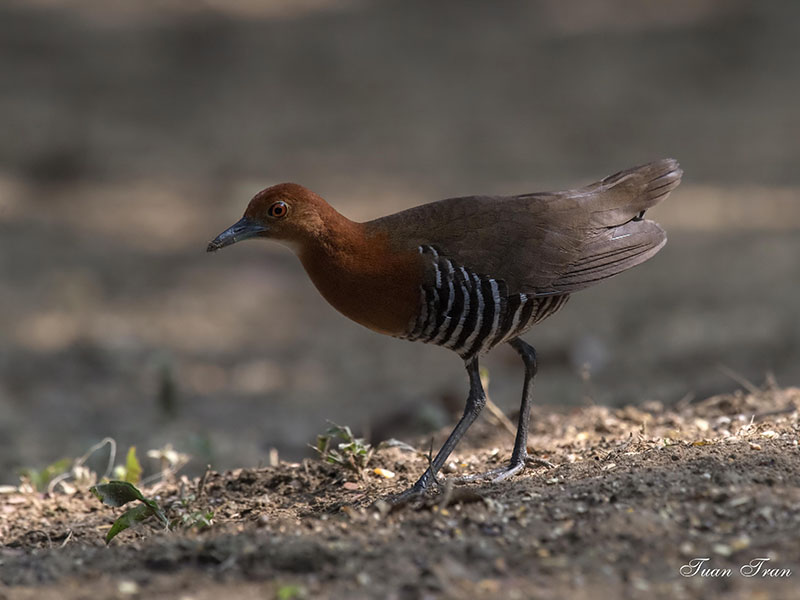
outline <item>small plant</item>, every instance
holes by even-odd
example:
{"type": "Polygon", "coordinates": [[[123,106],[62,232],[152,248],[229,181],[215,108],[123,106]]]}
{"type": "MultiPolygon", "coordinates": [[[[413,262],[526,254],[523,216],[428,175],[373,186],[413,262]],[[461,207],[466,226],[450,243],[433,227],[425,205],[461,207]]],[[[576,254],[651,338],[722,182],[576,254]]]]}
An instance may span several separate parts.
{"type": "Polygon", "coordinates": [[[185,529],[197,528],[198,529],[205,529],[213,525],[214,512],[210,510],[204,511],[193,511],[184,513],[179,517],[179,521],[173,520],[173,528],[179,526],[185,529]]]}
{"type": "Polygon", "coordinates": [[[373,453],[373,448],[362,438],[356,438],[348,426],[340,426],[332,423],[326,432],[317,436],[316,446],[312,446],[324,461],[332,464],[336,464],[352,470],[361,475],[362,470],[367,467],[373,453]],[[335,442],[336,446],[332,447],[335,442]]]}
{"type": "Polygon", "coordinates": [[[113,475],[114,479],[125,481],[137,485],[141,480],[142,468],[137,457],[135,445],[130,448],[126,456],[126,464],[114,466],[116,455],[116,442],[111,438],[106,438],[100,442],[94,445],[82,456],[76,459],[64,458],[40,470],[30,468],[22,470],[20,475],[21,481],[21,489],[27,489],[33,491],[53,493],[59,489],[68,494],[73,494],[79,489],[84,489],[95,484],[99,480],[107,480],[113,475]],[[109,454],[105,473],[101,475],[94,471],[86,464],[89,459],[105,446],[109,446],[109,454]]]}
{"type": "Polygon", "coordinates": [[[128,510],[114,522],[105,539],[107,544],[119,533],[142,522],[152,516],[156,516],[165,526],[165,528],[169,528],[169,522],[163,511],[155,500],[145,497],[138,488],[131,483],[126,481],[113,480],[109,482],[93,486],[89,489],[98,499],[108,506],[119,507],[134,501],[141,503],[128,510]]]}
{"type": "Polygon", "coordinates": [[[291,584],[285,584],[278,587],[276,595],[279,600],[293,600],[307,597],[306,596],[305,589],[297,585],[291,584]]]}
{"type": "Polygon", "coordinates": [[[20,489],[31,491],[54,493],[58,487],[66,493],[71,494],[76,492],[78,488],[85,488],[96,483],[99,475],[86,466],[86,462],[99,450],[107,445],[109,449],[107,468],[103,478],[107,478],[111,474],[116,454],[116,442],[111,438],[106,438],[91,447],[83,456],[76,459],[64,458],[40,470],[34,469],[25,469],[20,473],[21,483],[20,489]]]}
{"type": "Polygon", "coordinates": [[[212,525],[214,513],[210,509],[198,510],[192,506],[197,496],[202,495],[202,479],[197,494],[184,497],[181,485],[180,499],[169,507],[168,515],[177,515],[170,520],[165,512],[154,499],[146,497],[136,486],[155,479],[168,480],[174,479],[176,472],[188,462],[190,457],[173,449],[169,444],[160,449],[148,451],[147,456],[159,460],[161,471],[142,481],[143,469],[137,455],[135,446],[131,446],[127,452],[124,464],[114,466],[117,446],[114,439],[106,438],[90,448],[83,456],[76,459],[64,458],[42,469],[23,469],[20,474],[21,481],[20,490],[54,493],[58,489],[69,494],[88,488],[104,504],[114,507],[119,507],[132,502],[138,502],[135,507],[129,509],[113,523],[105,538],[107,544],[121,532],[154,516],[164,524],[167,529],[184,528],[204,528],[212,525]],[[100,475],[86,465],[87,461],[104,446],[108,446],[109,452],[107,466],[104,474],[100,475]]]}
{"type": "Polygon", "coordinates": [[[105,539],[107,544],[117,535],[124,530],[139,524],[153,516],[162,522],[167,530],[196,528],[201,529],[210,527],[213,523],[214,512],[209,509],[201,510],[196,509],[194,505],[197,498],[195,494],[184,496],[181,487],[181,497],[169,506],[168,510],[164,511],[154,499],[146,497],[135,485],[127,481],[115,480],[107,483],[99,484],[90,488],[91,492],[106,505],[117,507],[136,501],[141,503],[128,510],[114,522],[105,539]]]}
{"type": "Polygon", "coordinates": [[[141,481],[142,468],[136,454],[136,446],[131,446],[126,457],[126,461],[125,465],[119,465],[113,469],[115,478],[135,485],[141,481]]]}
{"type": "Polygon", "coordinates": [[[40,492],[46,491],[50,483],[57,477],[69,472],[73,464],[73,460],[69,458],[63,458],[41,469],[27,468],[23,469],[20,473],[20,477],[24,486],[29,486],[32,490],[40,492]]]}
{"type": "Polygon", "coordinates": [[[202,529],[210,527],[213,523],[214,512],[210,509],[202,510],[193,509],[193,505],[198,497],[194,494],[184,497],[170,507],[170,512],[174,512],[178,515],[170,520],[170,529],[182,528],[187,529],[195,528],[202,529]]]}

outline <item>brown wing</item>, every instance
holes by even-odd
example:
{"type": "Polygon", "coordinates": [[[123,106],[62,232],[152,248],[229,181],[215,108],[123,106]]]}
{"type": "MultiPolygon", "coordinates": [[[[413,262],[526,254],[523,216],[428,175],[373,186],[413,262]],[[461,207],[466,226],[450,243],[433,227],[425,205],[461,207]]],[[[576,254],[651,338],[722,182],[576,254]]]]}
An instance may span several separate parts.
{"type": "Polygon", "coordinates": [[[512,292],[540,295],[567,293],[582,289],[634,266],[653,256],[666,243],[666,234],[656,223],[642,218],[644,212],[662,200],[679,184],[682,172],[675,160],[665,159],[615,174],[584,188],[562,192],[530,194],[506,197],[473,197],[453,198],[417,207],[366,224],[377,231],[387,232],[398,247],[434,246],[447,256],[477,272],[505,280],[512,292]]]}

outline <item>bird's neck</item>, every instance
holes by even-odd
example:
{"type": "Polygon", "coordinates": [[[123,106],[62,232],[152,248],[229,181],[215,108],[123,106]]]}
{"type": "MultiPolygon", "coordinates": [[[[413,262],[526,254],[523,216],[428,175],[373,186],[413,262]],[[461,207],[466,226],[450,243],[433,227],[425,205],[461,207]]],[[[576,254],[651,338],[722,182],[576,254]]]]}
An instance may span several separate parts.
{"type": "Polygon", "coordinates": [[[334,217],[327,219],[325,229],[298,249],[298,255],[311,280],[326,300],[344,315],[373,330],[390,335],[403,335],[419,311],[420,293],[423,267],[417,250],[399,249],[391,240],[387,232],[370,229],[364,224],[351,221],[337,213],[334,217]]]}

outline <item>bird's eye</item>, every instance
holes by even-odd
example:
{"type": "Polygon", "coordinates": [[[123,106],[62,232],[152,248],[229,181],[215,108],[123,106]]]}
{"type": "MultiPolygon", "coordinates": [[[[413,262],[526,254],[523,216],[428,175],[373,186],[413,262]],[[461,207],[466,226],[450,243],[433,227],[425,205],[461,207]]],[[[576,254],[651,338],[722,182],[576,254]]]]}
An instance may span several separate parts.
{"type": "Polygon", "coordinates": [[[268,210],[268,216],[275,218],[281,218],[285,216],[288,212],[288,206],[285,202],[281,201],[277,201],[270,206],[268,210]]]}

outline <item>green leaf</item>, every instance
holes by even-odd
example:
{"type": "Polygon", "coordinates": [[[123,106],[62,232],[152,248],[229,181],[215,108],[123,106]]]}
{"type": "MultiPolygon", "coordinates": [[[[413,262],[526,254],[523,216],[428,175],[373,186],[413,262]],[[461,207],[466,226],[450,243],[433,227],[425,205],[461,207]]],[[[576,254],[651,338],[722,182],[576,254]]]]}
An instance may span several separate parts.
{"type": "Polygon", "coordinates": [[[302,596],[304,591],[300,586],[291,584],[280,586],[277,592],[277,598],[280,600],[292,600],[298,598],[302,596]]]}
{"type": "Polygon", "coordinates": [[[206,510],[205,512],[197,511],[181,515],[180,520],[180,525],[186,529],[194,527],[201,529],[211,527],[213,523],[214,512],[210,510],[206,510]]]}
{"type": "Polygon", "coordinates": [[[33,487],[38,491],[44,491],[53,478],[70,470],[73,460],[69,458],[64,458],[55,462],[40,470],[27,468],[21,471],[21,475],[27,478],[33,487]]]}
{"type": "Polygon", "coordinates": [[[145,497],[131,482],[119,481],[113,481],[103,484],[99,484],[90,488],[91,492],[105,504],[114,507],[118,507],[137,500],[142,504],[128,510],[114,522],[106,537],[106,544],[120,532],[154,515],[168,527],[170,523],[163,511],[155,500],[145,497]]]}
{"type": "Polygon", "coordinates": [[[124,481],[134,484],[139,483],[141,476],[142,468],[136,454],[136,447],[131,445],[126,458],[126,463],[124,481]]]}
{"type": "Polygon", "coordinates": [[[131,482],[124,481],[113,480],[107,483],[93,486],[89,489],[100,501],[109,506],[118,507],[132,501],[137,500],[147,503],[147,499],[143,495],[131,482]]]}
{"type": "Polygon", "coordinates": [[[315,449],[324,461],[357,471],[365,467],[369,461],[372,453],[371,445],[362,438],[356,438],[349,426],[342,426],[332,423],[324,434],[318,434],[315,449]],[[341,440],[336,445],[336,449],[330,448],[334,440],[341,440]]]}
{"type": "Polygon", "coordinates": [[[351,441],[355,439],[349,426],[341,426],[336,424],[332,424],[332,425],[327,431],[327,435],[334,437],[340,437],[347,441],[351,441]]]}
{"type": "Polygon", "coordinates": [[[321,455],[325,454],[329,446],[330,441],[330,437],[326,435],[321,434],[317,435],[316,450],[321,455]]]}
{"type": "Polygon", "coordinates": [[[122,531],[140,523],[155,513],[152,507],[145,504],[140,504],[135,507],[128,510],[114,522],[111,528],[108,532],[105,539],[107,545],[113,538],[122,531]]]}

